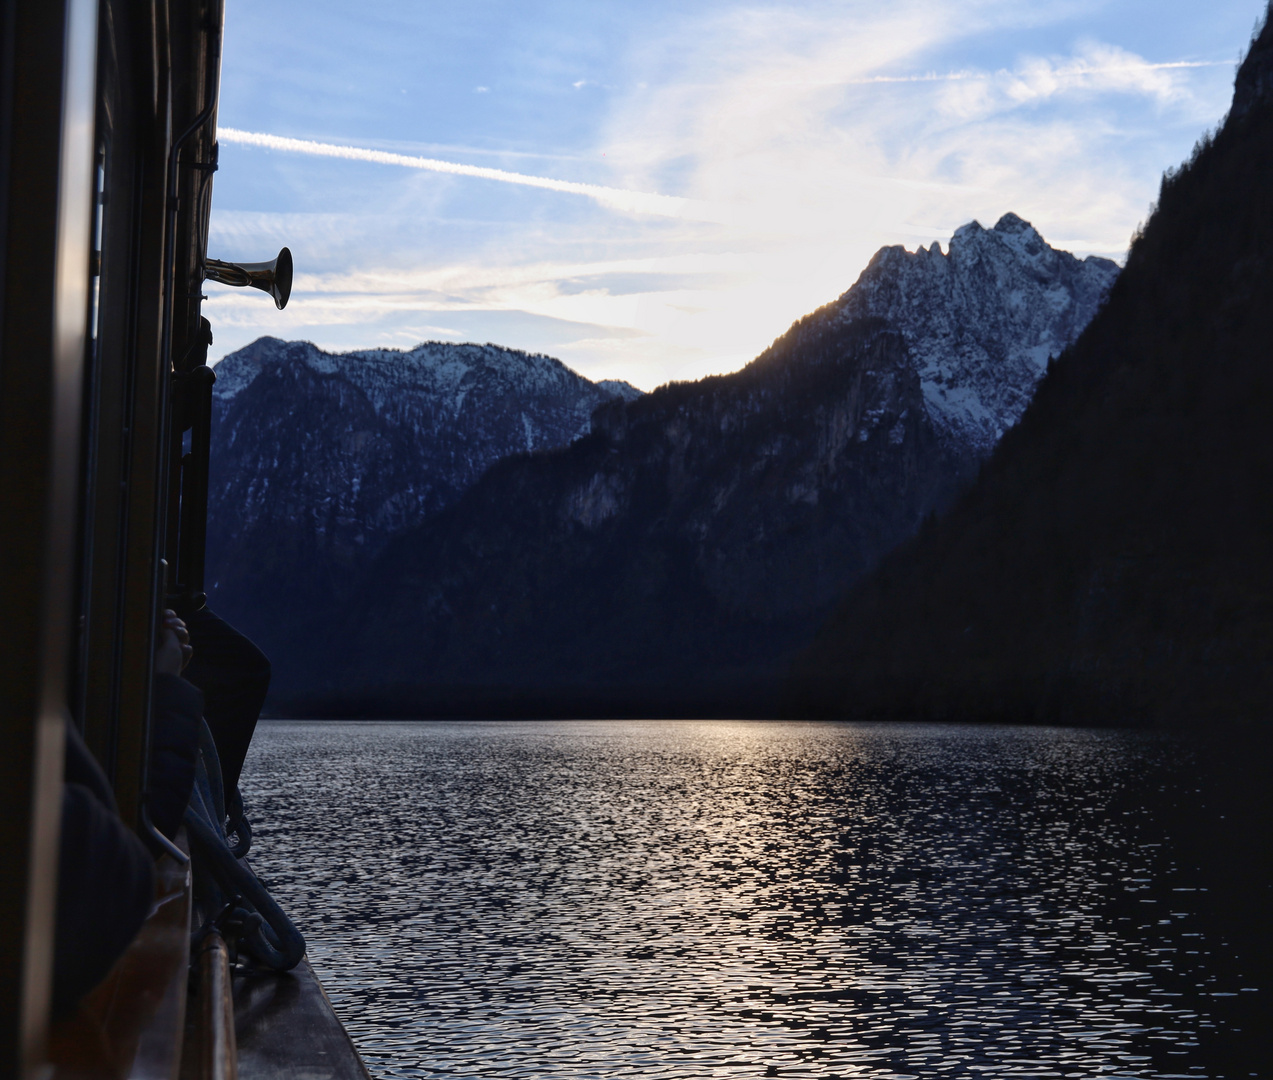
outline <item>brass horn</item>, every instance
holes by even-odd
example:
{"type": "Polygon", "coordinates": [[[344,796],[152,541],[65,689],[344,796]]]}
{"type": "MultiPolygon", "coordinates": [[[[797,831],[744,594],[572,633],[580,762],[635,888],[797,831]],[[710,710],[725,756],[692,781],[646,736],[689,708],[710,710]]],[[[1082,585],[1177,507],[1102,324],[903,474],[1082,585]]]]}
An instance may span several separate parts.
{"type": "Polygon", "coordinates": [[[272,296],[278,309],[284,309],[289,299],[293,277],[293,263],[290,251],[285,245],[274,260],[266,262],[242,264],[210,259],[205,260],[205,278],[233,287],[252,287],[268,293],[272,296]]]}

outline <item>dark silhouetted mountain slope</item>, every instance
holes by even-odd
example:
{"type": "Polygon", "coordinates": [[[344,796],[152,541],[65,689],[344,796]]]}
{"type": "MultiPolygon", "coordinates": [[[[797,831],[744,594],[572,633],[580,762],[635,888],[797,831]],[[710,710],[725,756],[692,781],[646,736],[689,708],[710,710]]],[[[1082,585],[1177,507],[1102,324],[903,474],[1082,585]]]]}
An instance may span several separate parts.
{"type": "Polygon", "coordinates": [[[1020,424],[1005,436],[977,482],[944,519],[929,525],[854,592],[800,666],[796,686],[803,703],[832,714],[1092,721],[1262,719],[1273,701],[1273,25],[1266,24],[1239,71],[1231,115],[1214,138],[1203,141],[1188,164],[1164,178],[1160,199],[1104,307],[1076,344],[1053,364],[1020,424]]]}
{"type": "Polygon", "coordinates": [[[359,632],[287,684],[324,700],[400,710],[507,707],[542,712],[676,712],[748,707],[827,614],[833,600],[966,484],[998,436],[1018,419],[1050,355],[1064,348],[1094,314],[1118,267],[1104,259],[1080,260],[1049,248],[1030,225],[1009,213],[990,231],[974,223],[957,232],[948,251],[883,249],[845,296],[803,320],[740,373],[667,386],[634,401],[613,401],[596,410],[591,436],[557,452],[517,456],[495,466],[448,510],[394,541],[379,559],[364,590],[365,604],[340,620],[359,632]]]}

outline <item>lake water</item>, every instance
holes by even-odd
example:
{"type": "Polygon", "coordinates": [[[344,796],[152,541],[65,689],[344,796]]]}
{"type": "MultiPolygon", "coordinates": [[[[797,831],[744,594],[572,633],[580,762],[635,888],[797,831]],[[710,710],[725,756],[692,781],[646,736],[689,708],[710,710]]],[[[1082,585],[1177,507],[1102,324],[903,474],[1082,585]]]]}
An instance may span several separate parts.
{"type": "Polygon", "coordinates": [[[731,722],[262,722],[243,782],[257,830],[253,864],[307,936],[311,960],[372,1073],[381,1077],[1179,1077],[1260,1075],[1250,1038],[1267,1010],[1269,986],[1220,900],[1199,823],[1211,820],[1191,743],[1163,734],[1068,729],[731,722]]]}

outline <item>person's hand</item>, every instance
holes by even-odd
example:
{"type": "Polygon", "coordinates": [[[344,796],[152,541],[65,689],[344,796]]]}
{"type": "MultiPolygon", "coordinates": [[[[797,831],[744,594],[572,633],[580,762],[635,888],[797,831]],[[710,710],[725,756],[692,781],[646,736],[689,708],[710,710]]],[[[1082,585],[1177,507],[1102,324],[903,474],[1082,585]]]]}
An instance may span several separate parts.
{"type": "Polygon", "coordinates": [[[159,642],[156,653],[155,666],[156,673],[180,675],[189,662],[193,654],[193,649],[189,643],[189,633],[183,621],[171,609],[166,609],[163,613],[159,630],[159,642]]]}

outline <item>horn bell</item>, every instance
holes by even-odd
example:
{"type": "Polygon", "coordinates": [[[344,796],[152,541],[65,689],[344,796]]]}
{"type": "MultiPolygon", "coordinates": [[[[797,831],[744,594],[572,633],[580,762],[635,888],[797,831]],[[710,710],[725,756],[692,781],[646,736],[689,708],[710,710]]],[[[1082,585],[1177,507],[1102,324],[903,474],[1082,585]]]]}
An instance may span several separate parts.
{"type": "Polygon", "coordinates": [[[206,259],[204,273],[205,279],[236,287],[252,287],[268,293],[272,296],[278,309],[282,310],[286,305],[290,296],[293,277],[293,260],[289,249],[285,245],[273,261],[254,263],[234,263],[213,259],[206,259]]]}

